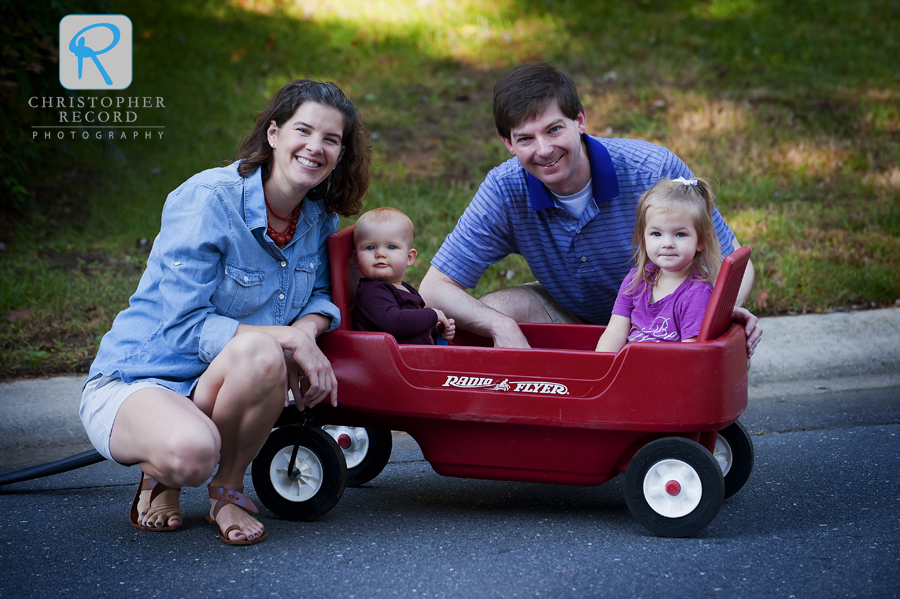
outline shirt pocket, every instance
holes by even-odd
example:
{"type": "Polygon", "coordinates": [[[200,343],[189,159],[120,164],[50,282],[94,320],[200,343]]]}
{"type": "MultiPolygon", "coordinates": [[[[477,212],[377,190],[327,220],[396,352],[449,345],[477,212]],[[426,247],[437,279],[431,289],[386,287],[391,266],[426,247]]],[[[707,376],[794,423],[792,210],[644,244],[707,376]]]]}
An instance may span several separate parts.
{"type": "Polygon", "coordinates": [[[292,309],[302,309],[306,304],[311,294],[316,278],[316,272],[320,264],[320,260],[317,254],[311,254],[311,255],[300,258],[294,272],[294,293],[292,305],[292,309]]]}
{"type": "Polygon", "coordinates": [[[265,274],[264,270],[251,269],[226,263],[224,276],[219,286],[212,297],[212,302],[218,313],[230,318],[238,319],[247,317],[260,308],[263,295],[263,288],[265,280],[265,274]]]}

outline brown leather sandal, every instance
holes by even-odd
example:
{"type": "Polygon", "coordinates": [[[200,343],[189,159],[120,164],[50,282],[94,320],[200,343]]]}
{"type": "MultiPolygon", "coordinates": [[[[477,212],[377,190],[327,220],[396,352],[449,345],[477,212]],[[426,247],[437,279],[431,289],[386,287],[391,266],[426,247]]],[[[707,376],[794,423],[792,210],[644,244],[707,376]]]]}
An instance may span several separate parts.
{"type": "Polygon", "coordinates": [[[237,525],[231,525],[224,532],[219,528],[215,518],[222,507],[228,504],[233,504],[253,513],[259,513],[258,509],[249,498],[242,494],[243,485],[233,489],[227,489],[223,487],[208,486],[209,498],[218,500],[213,508],[212,517],[206,516],[206,521],[217,526],[219,539],[230,545],[251,545],[264,541],[268,536],[267,531],[263,530],[262,535],[254,539],[231,540],[228,536],[232,530],[244,531],[237,525]]]}
{"type": "MultiPolygon", "coordinates": [[[[139,523],[138,504],[141,492],[147,490],[151,490],[149,506],[162,492],[171,489],[150,477],[145,478],[144,472],[141,472],[141,481],[136,492],[131,508],[130,515],[130,519],[132,526],[140,530],[156,532],[161,532],[174,531],[179,529],[182,525],[172,526],[165,525],[160,527],[144,525],[139,523]]],[[[167,513],[164,521],[167,523],[173,517],[177,515],[183,522],[183,517],[179,506],[179,508],[167,513]]]]}

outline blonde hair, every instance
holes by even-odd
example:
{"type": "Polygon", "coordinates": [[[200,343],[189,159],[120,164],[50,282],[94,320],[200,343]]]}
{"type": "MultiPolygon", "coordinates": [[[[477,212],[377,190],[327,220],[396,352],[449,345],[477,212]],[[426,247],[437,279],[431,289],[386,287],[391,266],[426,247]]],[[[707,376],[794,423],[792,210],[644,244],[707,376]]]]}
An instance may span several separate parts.
{"type": "Polygon", "coordinates": [[[648,213],[651,208],[668,208],[684,211],[690,215],[698,236],[698,244],[703,248],[696,251],[692,264],[692,277],[696,280],[714,283],[722,261],[719,243],[712,221],[715,196],[709,181],[702,178],[696,178],[688,181],[696,181],[696,185],[682,183],[681,180],[662,180],[643,194],[638,202],[636,224],[633,240],[636,274],[628,289],[629,294],[642,282],[649,286],[655,286],[660,274],[659,269],[647,270],[649,261],[644,236],[648,213]]]}
{"type": "Polygon", "coordinates": [[[404,213],[396,208],[388,207],[383,207],[370,210],[361,215],[357,220],[355,224],[355,232],[362,228],[393,221],[398,221],[404,224],[407,229],[407,240],[411,247],[414,236],[414,225],[410,218],[404,213]]]}

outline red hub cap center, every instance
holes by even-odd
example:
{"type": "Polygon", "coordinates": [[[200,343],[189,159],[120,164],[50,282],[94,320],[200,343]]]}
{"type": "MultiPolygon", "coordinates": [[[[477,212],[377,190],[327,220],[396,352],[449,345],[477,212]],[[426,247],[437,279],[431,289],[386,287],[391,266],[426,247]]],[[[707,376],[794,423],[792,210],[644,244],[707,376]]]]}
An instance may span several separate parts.
{"type": "Polygon", "coordinates": [[[351,444],[351,439],[349,435],[345,434],[342,434],[338,436],[337,442],[340,448],[344,449],[348,449],[351,444]]]}
{"type": "Polygon", "coordinates": [[[665,489],[668,494],[672,496],[675,496],[679,494],[681,490],[681,487],[680,483],[674,480],[671,480],[666,483],[665,489]]]}

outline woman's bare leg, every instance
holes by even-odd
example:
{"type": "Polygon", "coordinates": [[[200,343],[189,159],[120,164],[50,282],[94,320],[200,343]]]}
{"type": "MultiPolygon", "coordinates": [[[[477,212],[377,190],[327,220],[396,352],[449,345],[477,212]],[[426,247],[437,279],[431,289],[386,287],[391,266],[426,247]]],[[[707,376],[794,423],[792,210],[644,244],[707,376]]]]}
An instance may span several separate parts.
{"type": "MultiPolygon", "coordinates": [[[[212,422],[187,398],[171,391],[158,388],[146,388],[136,392],[125,401],[117,414],[110,439],[110,450],[113,457],[121,463],[139,463],[143,472],[169,487],[200,486],[211,476],[219,457],[219,434],[212,422]]],[[[165,516],[178,510],[178,490],[165,491],[149,505],[150,490],[142,492],[138,505],[139,524],[153,526],[180,526],[181,518],[176,515],[165,516]]]]}
{"type": "MultiPolygon", "coordinates": [[[[287,371],[282,347],[272,336],[259,332],[248,332],[237,335],[213,361],[208,369],[200,378],[194,394],[194,401],[197,407],[210,417],[217,428],[221,439],[219,468],[209,485],[231,489],[242,486],[245,471],[267,438],[284,405],[287,371]]],[[[264,526],[243,509],[229,503],[222,508],[215,517],[222,531],[235,524],[241,528],[228,534],[231,540],[252,539],[263,534],[264,526]]],[[[217,503],[211,499],[211,506],[217,503]]]]}

